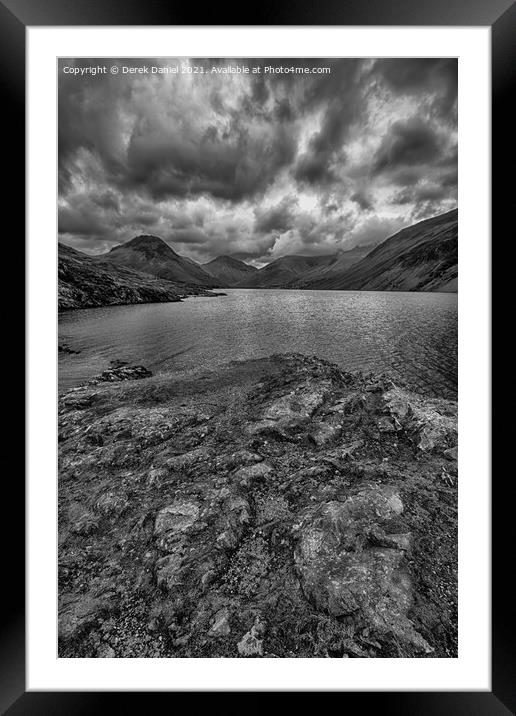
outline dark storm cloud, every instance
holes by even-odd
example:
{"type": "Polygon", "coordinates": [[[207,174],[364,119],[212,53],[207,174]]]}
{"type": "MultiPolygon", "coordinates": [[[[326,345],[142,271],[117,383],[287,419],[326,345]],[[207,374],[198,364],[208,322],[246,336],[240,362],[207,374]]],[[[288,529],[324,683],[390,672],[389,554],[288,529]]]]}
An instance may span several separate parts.
{"type": "Polygon", "coordinates": [[[320,128],[310,139],[307,151],[302,154],[293,170],[293,174],[297,181],[311,185],[322,183],[328,184],[338,180],[333,166],[338,162],[341,166],[345,161],[344,142],[352,126],[358,119],[364,106],[365,95],[363,86],[360,82],[360,71],[363,64],[357,60],[350,60],[345,63],[333,63],[331,74],[323,75],[320,80],[309,85],[302,102],[303,108],[325,106],[320,128]]]}
{"type": "MultiPolygon", "coordinates": [[[[65,190],[70,180],[77,172],[77,166],[74,160],[82,149],[91,152],[101,159],[102,164],[110,168],[111,172],[115,172],[117,167],[123,173],[123,167],[119,165],[119,158],[123,151],[123,143],[118,120],[118,115],[122,101],[130,96],[130,86],[129,79],[111,75],[83,75],[79,76],[59,71],[58,104],[58,146],[59,184],[61,189],[65,190]]],[[[65,66],[87,67],[92,64],[90,60],[59,60],[60,70],[65,66]]],[[[133,64],[133,60],[128,60],[127,65],[133,64]]]]}
{"type": "MultiPolygon", "coordinates": [[[[327,73],[308,76],[304,92],[300,102],[303,107],[326,106],[328,102],[333,102],[340,97],[343,108],[349,98],[353,97],[361,89],[359,81],[367,61],[356,59],[337,60],[327,59],[313,60],[314,65],[321,67],[329,67],[331,71],[327,73]]],[[[304,59],[297,59],[298,66],[305,66],[311,62],[304,59]]],[[[348,108],[343,119],[345,121],[350,109],[348,108]]],[[[335,107],[328,107],[331,114],[335,107]]]]}
{"type": "Polygon", "coordinates": [[[163,130],[152,134],[144,130],[136,130],[131,137],[127,151],[127,163],[125,176],[118,182],[120,187],[142,189],[158,200],[168,196],[206,195],[236,201],[263,191],[280,169],[291,161],[295,153],[295,143],[293,138],[281,125],[255,135],[239,122],[235,122],[227,136],[219,137],[216,131],[207,131],[202,137],[188,136],[188,130],[174,131],[163,130]]]}
{"type": "Polygon", "coordinates": [[[450,197],[449,188],[441,183],[435,184],[423,183],[423,184],[403,189],[395,193],[391,202],[398,204],[412,204],[426,202],[430,201],[437,202],[450,197]]]}
{"type": "Polygon", "coordinates": [[[187,228],[175,230],[168,234],[167,238],[170,242],[185,245],[190,245],[192,244],[201,245],[205,244],[208,238],[209,238],[206,233],[199,229],[193,227],[191,228],[187,228]]]}
{"type": "Polygon", "coordinates": [[[443,187],[449,188],[453,188],[457,189],[458,176],[458,172],[456,167],[447,173],[443,174],[440,179],[441,185],[443,187]]]}
{"type": "Polygon", "coordinates": [[[360,190],[351,195],[351,200],[358,204],[360,208],[364,211],[370,211],[374,209],[374,205],[371,199],[364,190],[360,190]]]}
{"type": "Polygon", "coordinates": [[[295,117],[294,112],[288,99],[284,98],[275,103],[274,111],[274,115],[277,120],[281,122],[291,122],[295,117]]]}
{"type": "Polygon", "coordinates": [[[449,116],[457,100],[458,65],[456,59],[450,58],[416,58],[410,61],[395,58],[376,60],[371,73],[392,90],[401,94],[428,95],[430,102],[430,106],[444,117],[449,116]]]}
{"type": "MultiPolygon", "coordinates": [[[[98,192],[93,190],[90,194],[81,193],[73,197],[73,200],[62,203],[58,206],[58,229],[60,234],[78,235],[85,239],[93,240],[103,236],[107,232],[112,232],[127,221],[127,216],[121,216],[118,200],[112,191],[98,192]]],[[[148,213],[151,209],[144,209],[148,213]]]]}
{"type": "Polygon", "coordinates": [[[426,173],[426,167],[416,166],[414,167],[402,167],[390,172],[388,176],[388,180],[391,185],[404,187],[416,185],[426,173]]]}
{"type": "Polygon", "coordinates": [[[262,105],[268,100],[270,92],[267,81],[264,76],[261,75],[255,79],[252,84],[252,102],[257,104],[262,105]]]}
{"type": "Polygon", "coordinates": [[[286,231],[292,227],[294,223],[296,202],[295,197],[287,196],[277,205],[269,208],[256,210],[255,213],[256,219],[254,227],[255,231],[259,233],[268,233],[272,231],[277,231],[282,232],[286,231]]]}
{"type": "Polygon", "coordinates": [[[433,128],[418,117],[413,117],[405,122],[398,121],[393,124],[377,151],[373,165],[373,171],[377,173],[393,170],[403,167],[435,162],[442,154],[444,147],[444,143],[433,128]]]}
{"type": "Polygon", "coordinates": [[[120,210],[119,202],[118,198],[114,192],[109,190],[99,193],[92,192],[91,198],[94,203],[98,206],[103,209],[111,209],[118,213],[120,210]]]}
{"type": "Polygon", "coordinates": [[[97,236],[102,230],[102,226],[93,212],[83,212],[74,210],[67,207],[60,207],[58,214],[58,229],[61,234],[76,234],[84,236],[97,236]]]}
{"type": "Polygon", "coordinates": [[[134,223],[143,226],[154,226],[157,221],[157,217],[154,213],[150,212],[143,212],[139,213],[136,213],[133,218],[134,223]]]}
{"type": "Polygon", "coordinates": [[[315,185],[330,184],[336,181],[337,179],[331,168],[332,154],[330,151],[323,151],[312,149],[301,156],[293,170],[293,177],[300,183],[305,183],[313,186],[315,185]]]}
{"type": "Polygon", "coordinates": [[[371,72],[378,75],[391,87],[400,92],[409,92],[420,93],[436,86],[442,86],[443,92],[448,92],[451,86],[457,87],[457,63],[455,59],[445,58],[415,58],[409,61],[399,58],[386,58],[375,61],[371,72]]]}
{"type": "MultiPolygon", "coordinates": [[[[59,232],[63,241],[96,254],[139,233],[154,233],[201,262],[223,253],[260,262],[285,253],[331,253],[358,243],[378,242],[394,228],[410,223],[419,212],[447,210],[456,198],[457,165],[456,126],[457,60],[264,59],[230,60],[218,58],[189,61],[207,71],[202,78],[190,74],[142,76],[131,74],[77,76],[59,72],[59,232]],[[265,73],[266,65],[328,68],[332,71],[317,74],[265,73]],[[260,74],[236,75],[211,73],[211,67],[231,66],[260,67],[260,74]]],[[[163,65],[185,62],[177,60],[116,60],[119,66],[163,65]]],[[[62,60],[60,64],[88,67],[91,60],[62,60]]]]}
{"type": "Polygon", "coordinates": [[[328,203],[323,206],[323,210],[326,214],[330,214],[334,212],[338,211],[339,207],[338,204],[334,203],[328,203]]]}
{"type": "Polygon", "coordinates": [[[60,185],[64,189],[71,174],[78,172],[73,160],[80,148],[92,152],[98,160],[101,168],[112,185],[124,190],[137,189],[156,199],[172,196],[207,195],[234,201],[263,192],[281,169],[293,160],[296,149],[295,132],[285,124],[289,111],[288,100],[282,100],[278,106],[284,122],[275,121],[275,112],[263,113],[262,107],[269,94],[268,84],[262,79],[251,81],[251,94],[244,94],[239,108],[227,106],[221,92],[214,90],[208,95],[212,108],[224,117],[224,132],[212,125],[205,128],[185,120],[191,108],[190,97],[177,97],[173,123],[163,122],[159,117],[161,98],[149,97],[156,104],[154,117],[145,105],[135,114],[131,132],[125,147],[121,143],[124,130],[121,111],[131,99],[131,79],[105,75],[80,77],[61,74],[59,120],[60,185]]]}

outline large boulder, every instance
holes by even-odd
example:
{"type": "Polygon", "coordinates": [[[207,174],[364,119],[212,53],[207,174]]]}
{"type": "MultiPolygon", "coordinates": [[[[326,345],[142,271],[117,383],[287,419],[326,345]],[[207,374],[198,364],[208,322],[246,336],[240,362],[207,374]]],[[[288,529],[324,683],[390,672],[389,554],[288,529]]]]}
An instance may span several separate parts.
{"type": "Polygon", "coordinates": [[[449,449],[457,444],[457,404],[443,399],[435,399],[423,398],[395,387],[385,393],[383,397],[387,413],[391,416],[395,429],[403,430],[412,436],[418,449],[424,452],[449,449]]]}
{"type": "Polygon", "coordinates": [[[366,485],[342,502],[335,501],[324,503],[301,524],[295,555],[296,565],[304,593],[316,608],[334,617],[352,617],[357,628],[372,627],[377,633],[390,635],[422,652],[431,650],[421,635],[417,633],[407,615],[413,601],[412,583],[404,553],[410,549],[410,534],[401,534],[389,531],[390,524],[403,513],[403,503],[396,489],[387,485],[366,485]]]}
{"type": "Polygon", "coordinates": [[[179,539],[195,522],[199,516],[200,508],[196,503],[181,499],[161,509],[156,516],[154,531],[157,546],[165,551],[179,539]]]}
{"type": "Polygon", "coordinates": [[[256,420],[248,427],[248,431],[253,434],[271,430],[281,435],[286,436],[306,425],[317,409],[321,407],[333,388],[330,380],[318,380],[306,382],[285,394],[266,402],[256,420]]]}

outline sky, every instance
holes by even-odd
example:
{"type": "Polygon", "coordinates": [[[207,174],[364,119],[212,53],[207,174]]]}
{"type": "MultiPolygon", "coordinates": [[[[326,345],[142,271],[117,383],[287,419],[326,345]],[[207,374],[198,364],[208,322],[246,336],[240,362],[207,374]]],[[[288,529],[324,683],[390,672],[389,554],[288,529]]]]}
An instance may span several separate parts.
{"type": "Polygon", "coordinates": [[[377,244],[401,228],[457,206],[457,59],[165,59],[109,59],[60,59],[58,104],[59,240],[88,254],[99,254],[142,233],[161,237],[179,253],[202,263],[225,254],[259,266],[286,254],[316,255],[337,253],[361,245],[377,244]]]}

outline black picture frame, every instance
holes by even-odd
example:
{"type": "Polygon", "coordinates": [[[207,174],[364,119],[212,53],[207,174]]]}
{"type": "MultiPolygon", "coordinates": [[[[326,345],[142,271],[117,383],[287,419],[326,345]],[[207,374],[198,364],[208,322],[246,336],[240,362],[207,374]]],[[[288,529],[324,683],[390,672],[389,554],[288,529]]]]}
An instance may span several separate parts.
{"type": "MultiPolygon", "coordinates": [[[[4,138],[16,149],[16,160],[8,164],[9,179],[6,205],[11,215],[16,216],[16,234],[22,233],[25,213],[25,164],[23,160],[25,141],[25,29],[30,26],[129,25],[325,25],[491,26],[492,35],[492,236],[500,234],[512,225],[513,183],[506,180],[504,169],[514,155],[512,116],[509,109],[516,64],[516,4],[507,0],[322,0],[316,4],[266,0],[244,9],[225,2],[201,8],[197,3],[174,4],[163,0],[29,0],[0,0],[0,72],[3,101],[4,138]]],[[[510,539],[512,505],[505,495],[506,486],[512,481],[510,472],[493,470],[492,511],[492,692],[341,692],[343,709],[377,709],[382,713],[402,715],[460,714],[502,716],[516,711],[516,643],[513,614],[513,594],[507,581],[511,568],[507,548],[511,553],[514,541],[510,539]]],[[[115,693],[25,692],[24,529],[21,515],[24,508],[24,480],[13,472],[9,476],[9,504],[16,507],[17,518],[4,537],[3,562],[5,607],[2,611],[0,633],[1,711],[12,716],[24,714],[90,714],[120,705],[120,699],[130,698],[132,707],[146,704],[151,696],[170,700],[171,694],[115,693]]],[[[508,442],[508,422],[498,419],[493,428],[495,447],[508,442]]],[[[20,254],[16,260],[20,273],[24,267],[24,256],[20,254]]]]}

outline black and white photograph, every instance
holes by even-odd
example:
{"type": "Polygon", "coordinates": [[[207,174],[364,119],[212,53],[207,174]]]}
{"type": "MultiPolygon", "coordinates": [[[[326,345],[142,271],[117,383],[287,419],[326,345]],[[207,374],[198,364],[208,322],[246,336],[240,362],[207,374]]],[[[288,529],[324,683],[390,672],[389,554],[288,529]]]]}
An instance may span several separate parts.
{"type": "Polygon", "coordinates": [[[332,58],[61,57],[57,64],[58,96],[58,656],[65,658],[406,658],[453,659],[458,657],[458,206],[457,57],[332,58]]]}

